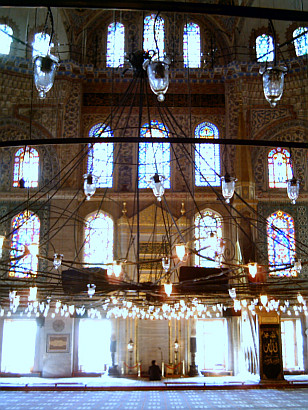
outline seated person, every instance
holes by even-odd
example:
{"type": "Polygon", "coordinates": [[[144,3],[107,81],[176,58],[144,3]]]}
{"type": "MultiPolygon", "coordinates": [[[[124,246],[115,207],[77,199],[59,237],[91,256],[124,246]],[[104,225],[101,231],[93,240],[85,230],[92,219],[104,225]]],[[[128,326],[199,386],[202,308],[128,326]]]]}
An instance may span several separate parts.
{"type": "Polygon", "coordinates": [[[158,365],[156,365],[156,361],[154,360],[152,360],[152,364],[149,368],[149,380],[155,381],[156,380],[161,380],[161,371],[158,365]]]}

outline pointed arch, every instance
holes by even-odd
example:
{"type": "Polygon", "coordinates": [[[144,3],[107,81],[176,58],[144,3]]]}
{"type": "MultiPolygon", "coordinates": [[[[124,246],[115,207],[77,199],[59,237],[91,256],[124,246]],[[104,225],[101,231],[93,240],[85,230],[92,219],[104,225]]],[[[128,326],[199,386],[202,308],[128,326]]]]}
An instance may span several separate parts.
{"type": "MultiPolygon", "coordinates": [[[[105,187],[106,188],[111,188],[113,185],[113,158],[114,144],[109,142],[107,143],[97,143],[88,145],[88,149],[87,172],[95,175],[98,179],[96,186],[99,188],[105,187]]],[[[109,127],[102,123],[98,123],[91,128],[89,132],[89,137],[95,137],[100,138],[109,137],[113,137],[113,133],[109,127]]]]}
{"type": "Polygon", "coordinates": [[[259,35],[256,39],[256,57],[258,62],[274,61],[274,44],[273,37],[269,35],[264,33],[265,34],[259,35]]]}
{"type": "Polygon", "coordinates": [[[144,20],[143,33],[143,50],[146,51],[154,50],[157,54],[156,57],[163,58],[165,51],[165,22],[162,17],[152,13],[152,14],[145,16],[144,20]],[[154,24],[155,26],[155,37],[154,34],[154,24]]]}
{"type": "Polygon", "coordinates": [[[201,40],[200,29],[199,25],[193,22],[189,22],[184,25],[183,40],[183,46],[184,68],[201,68],[201,40]]]}
{"type": "Polygon", "coordinates": [[[0,54],[8,55],[10,52],[11,45],[13,40],[12,35],[13,37],[13,31],[11,27],[6,24],[0,24],[0,54]]]}
{"type": "MultiPolygon", "coordinates": [[[[221,170],[220,159],[220,148],[219,144],[195,144],[195,185],[198,186],[220,186],[220,174],[221,170]]],[[[203,122],[197,126],[195,130],[195,138],[212,138],[219,139],[219,131],[217,127],[213,124],[209,122],[203,122]]]]}
{"type": "Polygon", "coordinates": [[[291,162],[290,153],[287,149],[278,147],[273,149],[268,152],[268,172],[269,188],[286,188],[287,185],[286,180],[291,179],[293,175],[291,162]]]}
{"type": "MultiPolygon", "coordinates": [[[[170,188],[170,143],[157,143],[141,142],[139,145],[139,166],[138,173],[139,171],[138,180],[139,188],[149,188],[151,179],[155,173],[165,176],[164,185],[166,189],[170,188]]],[[[170,132],[164,124],[153,119],[150,123],[145,123],[140,130],[140,136],[144,137],[167,138],[170,132]]]]}
{"type": "Polygon", "coordinates": [[[295,48],[296,56],[302,56],[308,54],[308,27],[299,27],[293,31],[294,46],[295,48]]]}
{"type": "Polygon", "coordinates": [[[270,270],[282,269],[271,273],[272,275],[279,276],[296,276],[296,271],[290,268],[284,269],[285,266],[292,263],[295,257],[296,252],[295,247],[295,231],[294,220],[291,215],[281,210],[274,212],[267,218],[267,236],[268,258],[270,270]]]}
{"type": "Polygon", "coordinates": [[[13,187],[19,187],[19,182],[22,178],[24,180],[26,188],[33,188],[38,187],[39,179],[39,153],[35,148],[26,146],[26,148],[21,148],[16,151],[14,158],[13,184],[13,187]]]}
{"type": "Polygon", "coordinates": [[[115,68],[124,66],[124,58],[125,36],[125,28],[123,23],[117,22],[113,22],[108,25],[107,36],[107,45],[106,62],[106,66],[115,68]]]}
{"type": "Polygon", "coordinates": [[[219,267],[220,263],[217,256],[221,253],[221,244],[223,232],[221,215],[210,209],[203,210],[195,216],[194,228],[195,244],[195,248],[201,256],[195,255],[195,264],[202,267],[219,267]]]}
{"type": "Polygon", "coordinates": [[[99,264],[112,263],[113,259],[114,239],[114,222],[110,215],[104,212],[100,211],[90,215],[86,218],[84,232],[84,239],[83,258],[85,266],[90,266],[87,264],[99,264]]]}
{"type": "Polygon", "coordinates": [[[21,212],[14,217],[12,221],[11,247],[10,256],[11,260],[10,265],[9,276],[21,278],[37,275],[39,246],[40,234],[40,221],[38,216],[31,211],[27,210],[21,212]]]}

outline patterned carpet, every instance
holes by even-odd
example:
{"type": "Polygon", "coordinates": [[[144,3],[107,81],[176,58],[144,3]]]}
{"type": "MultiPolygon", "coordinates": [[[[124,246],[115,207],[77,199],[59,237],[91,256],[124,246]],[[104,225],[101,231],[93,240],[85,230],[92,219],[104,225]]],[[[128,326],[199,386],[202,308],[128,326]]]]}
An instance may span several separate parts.
{"type": "Polygon", "coordinates": [[[146,410],[199,409],[296,409],[308,409],[308,389],[297,388],[284,390],[234,390],[196,391],[192,390],[184,391],[119,391],[115,392],[103,391],[74,392],[70,391],[54,392],[42,392],[0,391],[0,409],[11,410],[40,410],[44,409],[59,410],[111,409],[128,410],[142,409],[146,410]]]}

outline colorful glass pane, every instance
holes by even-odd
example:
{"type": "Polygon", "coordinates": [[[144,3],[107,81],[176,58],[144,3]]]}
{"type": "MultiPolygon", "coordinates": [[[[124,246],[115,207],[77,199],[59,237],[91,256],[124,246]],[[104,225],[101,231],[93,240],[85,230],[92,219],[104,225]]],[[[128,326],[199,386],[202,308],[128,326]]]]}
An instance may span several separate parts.
{"type": "Polygon", "coordinates": [[[308,54],[308,27],[300,27],[293,31],[294,44],[297,57],[298,56],[302,56],[308,54]]]}
{"type": "MultiPolygon", "coordinates": [[[[170,143],[151,143],[147,142],[143,143],[139,143],[139,176],[138,180],[139,184],[139,188],[149,188],[151,180],[155,173],[165,176],[164,184],[164,188],[169,189],[170,187],[170,143]]],[[[140,137],[148,137],[163,138],[168,137],[169,133],[168,129],[161,123],[153,119],[150,124],[144,124],[140,131],[140,137]]]]}
{"type": "Polygon", "coordinates": [[[106,214],[102,212],[98,212],[88,217],[85,224],[84,256],[84,260],[85,266],[89,266],[86,264],[101,264],[112,263],[113,259],[113,246],[114,226],[112,218],[106,214]]]}
{"type": "Polygon", "coordinates": [[[218,267],[220,263],[217,259],[217,257],[221,252],[222,228],[222,220],[220,216],[216,213],[211,210],[205,210],[196,216],[195,221],[195,249],[201,256],[195,255],[195,262],[197,266],[206,267],[218,267]]]}
{"type": "MultiPolygon", "coordinates": [[[[98,179],[96,185],[98,188],[105,187],[112,187],[113,183],[113,150],[114,148],[113,143],[107,142],[109,143],[101,143],[89,144],[88,158],[87,165],[87,172],[95,175],[98,179]]],[[[91,128],[89,132],[89,137],[95,137],[100,138],[109,137],[113,137],[113,133],[109,127],[102,123],[99,123],[91,128]]]]}
{"type": "Polygon", "coordinates": [[[293,175],[292,170],[290,159],[290,154],[288,150],[283,148],[278,147],[271,150],[268,154],[268,166],[269,188],[286,188],[287,186],[286,180],[291,179],[293,175]]]}
{"type": "Polygon", "coordinates": [[[162,59],[164,58],[165,49],[164,32],[164,19],[158,15],[157,19],[155,14],[152,14],[145,17],[144,20],[143,44],[143,50],[148,51],[153,50],[157,52],[156,57],[162,59]],[[155,38],[154,35],[154,23],[155,25],[155,38]]]}
{"type": "MultiPolygon", "coordinates": [[[[220,186],[220,146],[217,144],[195,144],[195,182],[196,186],[220,186]]],[[[218,129],[214,124],[207,122],[203,122],[196,127],[195,132],[195,138],[219,138],[219,133],[218,129]]]]}
{"type": "Polygon", "coordinates": [[[196,24],[191,22],[184,25],[183,42],[183,46],[184,66],[185,68],[189,67],[190,68],[200,68],[201,66],[200,56],[201,56],[200,30],[200,27],[196,24]]]}
{"type": "Polygon", "coordinates": [[[40,226],[40,221],[37,215],[30,211],[28,210],[21,212],[13,218],[12,223],[11,248],[10,257],[11,258],[9,275],[12,276],[22,278],[37,274],[38,262],[38,257],[36,256],[39,252],[40,226]],[[26,253],[27,253],[24,257],[20,257],[26,253]]]}
{"type": "Polygon", "coordinates": [[[13,181],[13,187],[19,187],[19,182],[22,178],[25,183],[25,187],[33,188],[38,186],[39,168],[39,155],[37,150],[33,148],[27,146],[26,148],[20,148],[15,154],[14,162],[13,181]]]}
{"type": "MultiPolygon", "coordinates": [[[[292,263],[295,257],[295,236],[294,221],[292,217],[283,211],[276,211],[267,218],[267,230],[268,252],[268,257],[270,268],[271,270],[284,268],[285,265],[292,263]]],[[[296,276],[296,270],[289,268],[288,269],[280,270],[270,273],[276,276],[296,276]]]]}
{"type": "Polygon", "coordinates": [[[6,55],[10,53],[10,47],[11,47],[13,31],[11,27],[10,27],[5,24],[0,24],[0,54],[4,54],[6,55]]]}
{"type": "Polygon", "coordinates": [[[118,22],[109,24],[108,28],[107,39],[107,44],[106,63],[107,67],[122,67],[124,64],[124,44],[125,38],[124,25],[118,22]]]}
{"type": "Polygon", "coordinates": [[[50,36],[46,33],[40,32],[42,33],[36,33],[34,37],[34,40],[32,44],[33,49],[32,53],[33,57],[38,56],[45,56],[50,53],[49,52],[51,47],[52,49],[53,45],[54,44],[50,44],[50,36]]]}
{"type": "Polygon", "coordinates": [[[270,36],[266,34],[262,34],[256,38],[256,51],[257,61],[260,62],[273,61],[274,59],[274,47],[273,38],[270,36]]]}

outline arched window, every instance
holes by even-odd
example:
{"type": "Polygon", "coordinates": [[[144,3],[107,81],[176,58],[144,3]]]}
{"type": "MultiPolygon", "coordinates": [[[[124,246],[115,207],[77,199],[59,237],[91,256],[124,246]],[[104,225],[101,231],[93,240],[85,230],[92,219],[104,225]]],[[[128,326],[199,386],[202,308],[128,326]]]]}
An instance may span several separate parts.
{"type": "Polygon", "coordinates": [[[33,57],[38,56],[45,56],[50,53],[49,52],[51,47],[52,49],[53,45],[54,44],[50,44],[50,36],[46,33],[41,32],[35,34],[33,43],[32,44],[33,49],[32,52],[33,57]]]}
{"type": "Polygon", "coordinates": [[[14,187],[20,187],[19,183],[22,178],[25,184],[24,186],[27,188],[33,188],[38,186],[39,170],[39,155],[37,150],[31,147],[27,147],[25,148],[21,148],[16,151],[14,161],[13,186],[14,187]]]}
{"type": "Polygon", "coordinates": [[[278,147],[271,150],[268,154],[268,170],[269,184],[269,188],[286,188],[287,185],[286,182],[287,179],[291,179],[293,175],[292,170],[290,159],[290,154],[288,150],[283,148],[278,147]]]}
{"type": "Polygon", "coordinates": [[[38,260],[40,232],[40,221],[37,215],[30,211],[26,210],[26,211],[21,212],[13,218],[12,223],[11,246],[10,258],[11,258],[9,275],[16,277],[26,277],[37,274],[38,264],[38,260]]]}
{"type": "Polygon", "coordinates": [[[158,51],[160,60],[164,57],[165,50],[164,31],[164,19],[159,16],[157,18],[155,14],[152,14],[145,17],[144,20],[143,43],[143,50],[148,51],[153,50],[157,52],[156,56],[158,59],[158,51]],[[154,35],[154,23],[155,25],[155,38],[154,35]]]}
{"type": "Polygon", "coordinates": [[[257,61],[260,62],[273,61],[274,59],[274,45],[273,38],[270,36],[266,34],[262,34],[256,38],[256,53],[257,61]]]}
{"type": "MultiPolygon", "coordinates": [[[[205,144],[195,144],[195,182],[196,186],[220,186],[220,146],[217,144],[205,144]]],[[[196,127],[195,132],[195,138],[219,138],[219,133],[218,129],[214,124],[207,122],[203,122],[196,127]]]]}
{"type": "MultiPolygon", "coordinates": [[[[164,186],[167,190],[170,188],[170,143],[157,143],[141,142],[139,145],[139,188],[146,188],[150,187],[151,178],[157,173],[165,177],[164,186]]],[[[150,137],[161,138],[168,137],[169,131],[163,124],[153,119],[150,124],[144,124],[140,131],[140,137],[150,137]]]]}
{"type": "MultiPolygon", "coordinates": [[[[108,188],[113,186],[113,150],[114,148],[113,143],[109,142],[107,143],[101,143],[89,144],[88,158],[87,165],[87,172],[92,174],[98,178],[96,185],[98,188],[102,187],[106,187],[108,188]]],[[[113,133],[109,127],[102,123],[99,123],[92,127],[89,132],[89,137],[96,137],[100,138],[109,137],[113,137],[113,133]]]]}
{"type": "Polygon", "coordinates": [[[185,24],[184,28],[183,39],[183,46],[184,66],[185,68],[189,67],[190,68],[200,68],[201,66],[200,55],[201,57],[201,48],[200,31],[200,27],[195,23],[192,22],[185,24]]]}
{"type": "MultiPolygon", "coordinates": [[[[267,234],[268,256],[269,264],[271,270],[281,269],[286,265],[293,262],[295,255],[295,238],[294,219],[288,214],[280,210],[271,214],[267,219],[267,234]]],[[[279,276],[296,276],[296,271],[290,268],[289,269],[279,270],[271,273],[272,275],[279,276]]]]}
{"type": "Polygon", "coordinates": [[[85,265],[90,264],[112,263],[113,259],[114,229],[114,224],[112,218],[107,214],[103,212],[99,212],[91,215],[86,219],[85,228],[84,251],[84,261],[85,265]]]}
{"type": "Polygon", "coordinates": [[[11,27],[5,24],[0,24],[0,53],[3,54],[8,55],[10,52],[11,42],[12,44],[13,38],[12,40],[13,31],[11,27]]]}
{"type": "Polygon", "coordinates": [[[204,210],[195,217],[195,248],[200,256],[196,255],[195,258],[195,265],[203,267],[219,267],[220,263],[219,256],[222,251],[222,219],[219,214],[211,210],[204,210]]]}
{"type": "Polygon", "coordinates": [[[123,24],[118,22],[114,22],[109,24],[108,28],[107,37],[107,44],[106,63],[107,67],[122,67],[124,63],[124,53],[125,29],[123,24]]]}
{"type": "Polygon", "coordinates": [[[308,27],[300,27],[293,31],[293,34],[294,44],[295,48],[296,56],[302,56],[308,54],[308,27]]]}

